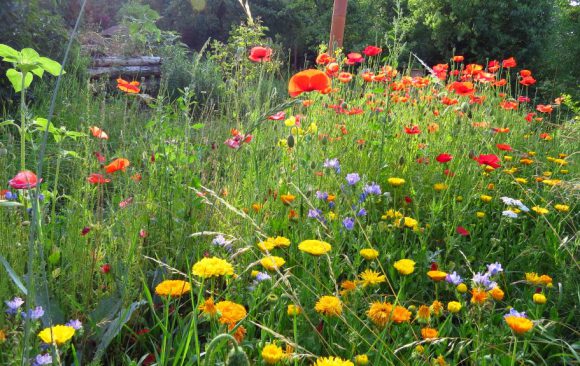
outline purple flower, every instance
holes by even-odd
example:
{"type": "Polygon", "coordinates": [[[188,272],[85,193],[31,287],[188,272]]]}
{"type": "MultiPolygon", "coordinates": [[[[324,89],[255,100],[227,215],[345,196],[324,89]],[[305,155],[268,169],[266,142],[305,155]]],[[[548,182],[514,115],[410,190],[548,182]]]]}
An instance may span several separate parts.
{"type": "Polygon", "coordinates": [[[503,271],[502,265],[498,262],[497,262],[487,265],[487,269],[488,267],[487,273],[491,276],[493,276],[503,271]]]}
{"type": "Polygon", "coordinates": [[[355,222],[353,218],[348,217],[344,219],[343,222],[342,221],[344,227],[348,230],[353,230],[354,226],[354,222],[355,222]]]}
{"type": "Polygon", "coordinates": [[[321,200],[326,201],[328,198],[328,193],[326,192],[317,191],[316,193],[316,197],[321,200]]]}
{"type": "Polygon", "coordinates": [[[271,276],[266,273],[262,272],[258,272],[255,279],[258,283],[263,281],[271,279],[271,276]]]}
{"type": "Polygon", "coordinates": [[[359,203],[363,203],[366,199],[368,195],[368,194],[364,192],[360,194],[359,199],[359,203]]]}
{"type": "Polygon", "coordinates": [[[336,202],[332,201],[330,202],[329,203],[329,208],[332,209],[335,207],[335,203],[336,202]]]}
{"type": "Polygon", "coordinates": [[[382,192],[380,186],[374,182],[367,184],[364,188],[364,193],[366,193],[368,195],[380,195],[382,192]]]}
{"type": "Polygon", "coordinates": [[[9,300],[5,301],[5,303],[8,307],[7,313],[10,314],[16,314],[18,309],[24,304],[24,302],[20,297],[16,297],[11,300],[9,300]]]}
{"type": "Polygon", "coordinates": [[[336,173],[340,173],[341,169],[340,168],[340,164],[337,158],[333,158],[335,159],[326,159],[323,165],[325,168],[329,168],[334,169],[336,173]]]}
{"type": "Polygon", "coordinates": [[[18,194],[17,193],[7,192],[6,191],[5,196],[4,194],[6,200],[16,200],[18,198],[18,194]]]}
{"type": "Polygon", "coordinates": [[[493,281],[492,281],[486,286],[486,290],[490,291],[491,290],[497,287],[498,287],[498,286],[497,282],[493,281]]]}
{"type": "Polygon", "coordinates": [[[510,316],[520,317],[523,318],[527,318],[527,316],[525,312],[519,312],[517,311],[513,308],[511,308],[509,312],[509,313],[504,315],[504,318],[510,316]]]}
{"type": "Polygon", "coordinates": [[[33,361],[33,366],[47,365],[52,364],[52,358],[50,354],[48,353],[41,355],[40,354],[35,357],[33,361]]]}
{"type": "Polygon", "coordinates": [[[77,319],[73,320],[71,320],[64,325],[66,325],[71,327],[75,329],[76,330],[80,330],[83,326],[81,322],[77,319]]]}
{"type": "Polygon", "coordinates": [[[351,185],[351,186],[355,184],[359,181],[360,181],[360,177],[358,173],[349,173],[348,175],[347,173],[346,179],[349,185],[351,185]]]}
{"type": "Polygon", "coordinates": [[[321,218],[322,211],[318,209],[310,209],[308,212],[308,218],[313,218],[317,219],[321,218]]]}
{"type": "Polygon", "coordinates": [[[481,274],[481,272],[478,272],[477,275],[476,273],[472,279],[472,282],[476,285],[487,287],[491,284],[491,282],[489,278],[489,273],[481,274]]]}
{"type": "Polygon", "coordinates": [[[357,216],[361,217],[359,216],[365,216],[367,215],[367,211],[364,209],[366,208],[362,208],[358,211],[357,216]]]}
{"type": "Polygon", "coordinates": [[[29,313],[23,312],[22,311],[21,315],[24,319],[28,318],[31,320],[36,320],[40,318],[44,315],[44,311],[42,307],[40,306],[38,306],[34,309],[32,309],[27,312],[29,313]]]}
{"type": "Polygon", "coordinates": [[[462,283],[463,281],[461,277],[454,271],[453,273],[449,274],[447,274],[446,279],[447,282],[452,284],[456,286],[462,283]]]}

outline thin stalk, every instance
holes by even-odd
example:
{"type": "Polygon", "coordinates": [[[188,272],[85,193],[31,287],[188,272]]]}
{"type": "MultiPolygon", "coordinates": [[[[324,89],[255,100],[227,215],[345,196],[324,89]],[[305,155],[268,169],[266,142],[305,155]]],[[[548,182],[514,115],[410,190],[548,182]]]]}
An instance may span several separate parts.
{"type": "Polygon", "coordinates": [[[25,171],[25,153],[26,131],[26,106],[25,95],[26,91],[25,82],[27,71],[22,71],[21,96],[21,116],[20,139],[20,165],[21,171],[25,171]]]}

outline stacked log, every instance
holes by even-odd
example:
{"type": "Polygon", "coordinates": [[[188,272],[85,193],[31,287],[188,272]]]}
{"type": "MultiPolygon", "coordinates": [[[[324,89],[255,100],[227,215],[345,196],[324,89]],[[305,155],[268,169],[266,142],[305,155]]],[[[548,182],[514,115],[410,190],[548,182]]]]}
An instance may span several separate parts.
{"type": "Polygon", "coordinates": [[[104,57],[94,58],[91,66],[88,71],[91,79],[95,79],[103,77],[114,77],[121,76],[130,79],[136,79],[142,77],[148,78],[152,76],[158,78],[161,74],[161,58],[154,56],[140,56],[130,57],[106,56],[104,57]]]}

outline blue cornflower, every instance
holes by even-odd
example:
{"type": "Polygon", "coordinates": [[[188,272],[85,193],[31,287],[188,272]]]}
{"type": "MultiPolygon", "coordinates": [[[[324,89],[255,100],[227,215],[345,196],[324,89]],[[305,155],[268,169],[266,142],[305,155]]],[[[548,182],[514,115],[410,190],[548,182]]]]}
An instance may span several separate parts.
{"type": "Polygon", "coordinates": [[[344,219],[343,222],[342,221],[344,227],[348,230],[353,230],[354,226],[354,222],[355,222],[353,218],[348,217],[344,219]]]}
{"type": "Polygon", "coordinates": [[[347,173],[346,179],[349,185],[351,185],[351,186],[355,184],[359,181],[360,181],[360,177],[358,173],[349,173],[348,175],[347,173]]]}

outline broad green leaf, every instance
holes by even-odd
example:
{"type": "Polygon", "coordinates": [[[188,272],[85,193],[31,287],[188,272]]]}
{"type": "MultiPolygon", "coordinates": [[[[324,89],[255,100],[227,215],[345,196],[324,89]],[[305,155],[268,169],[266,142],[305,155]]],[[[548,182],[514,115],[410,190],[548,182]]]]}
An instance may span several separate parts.
{"type": "Polygon", "coordinates": [[[22,206],[22,204],[18,202],[2,200],[0,200],[0,207],[17,207],[22,206]]]}
{"type": "Polygon", "coordinates": [[[23,284],[19,277],[14,271],[6,259],[1,255],[0,256],[0,263],[2,263],[9,276],[12,280],[15,285],[20,289],[24,295],[27,295],[27,290],[23,284]]]}
{"type": "MultiPolygon", "coordinates": [[[[46,71],[54,76],[58,76],[61,70],[61,65],[57,62],[49,58],[45,57],[39,57],[38,60],[39,65],[46,71]]],[[[63,69],[63,74],[67,73],[63,69]]]]}
{"type": "Polygon", "coordinates": [[[37,62],[39,58],[39,54],[33,49],[29,48],[25,48],[21,50],[21,52],[22,58],[21,63],[26,64],[33,64],[37,62]]]}
{"type": "Polygon", "coordinates": [[[32,68],[31,72],[38,76],[39,78],[43,78],[42,77],[44,73],[44,69],[40,67],[37,67],[33,69],[32,68]]]}
{"type": "Polygon", "coordinates": [[[73,131],[66,131],[65,134],[68,137],[73,139],[74,140],[79,137],[85,137],[88,135],[86,134],[81,132],[73,131]]]}
{"type": "MultiPolygon", "coordinates": [[[[12,68],[7,70],[6,75],[9,80],[13,86],[15,92],[20,92],[22,89],[22,73],[12,68]]],[[[26,75],[25,82],[25,88],[27,88],[31,83],[33,79],[33,75],[31,73],[27,73],[26,75]]]]}
{"type": "Polygon", "coordinates": [[[0,57],[1,57],[7,62],[15,62],[19,59],[20,53],[11,47],[7,45],[3,44],[0,44],[0,57]]]}

